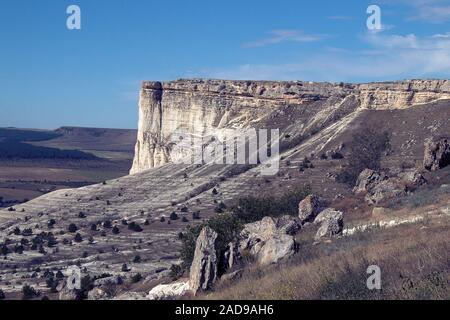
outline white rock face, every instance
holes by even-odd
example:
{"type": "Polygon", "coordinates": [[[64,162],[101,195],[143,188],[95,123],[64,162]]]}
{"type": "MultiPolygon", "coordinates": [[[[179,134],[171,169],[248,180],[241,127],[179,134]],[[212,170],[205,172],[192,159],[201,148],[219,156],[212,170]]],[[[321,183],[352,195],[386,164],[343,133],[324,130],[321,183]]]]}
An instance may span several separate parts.
{"type": "Polygon", "coordinates": [[[320,125],[326,119],[347,114],[357,109],[400,109],[437,100],[450,98],[450,80],[415,80],[399,82],[361,84],[342,84],[299,82],[239,81],[217,80],[179,80],[171,82],[144,82],[140,91],[138,135],[133,165],[130,173],[132,174],[165,164],[176,158],[184,159],[188,156],[176,148],[178,131],[197,137],[213,136],[220,137],[227,128],[249,128],[254,123],[262,123],[276,119],[278,115],[283,114],[293,106],[321,103],[322,107],[318,111],[316,117],[306,124],[304,130],[308,130],[320,125]]]}
{"type": "Polygon", "coordinates": [[[147,299],[152,300],[165,300],[170,299],[181,296],[185,294],[190,291],[189,281],[184,282],[178,282],[170,284],[165,284],[159,285],[155,287],[151,290],[147,296],[147,299]]]}

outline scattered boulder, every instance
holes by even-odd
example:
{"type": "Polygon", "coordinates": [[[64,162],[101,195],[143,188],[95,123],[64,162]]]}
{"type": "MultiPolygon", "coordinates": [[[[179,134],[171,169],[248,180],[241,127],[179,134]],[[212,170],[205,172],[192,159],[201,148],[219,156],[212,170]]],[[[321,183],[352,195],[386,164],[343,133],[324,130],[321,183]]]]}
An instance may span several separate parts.
{"type": "Polygon", "coordinates": [[[332,237],[337,235],[341,233],[343,229],[343,212],[339,211],[332,208],[327,208],[318,215],[314,221],[314,224],[321,224],[315,236],[315,240],[318,241],[326,237],[332,237]]]}
{"type": "Polygon", "coordinates": [[[291,256],[295,251],[295,245],[294,236],[301,227],[299,219],[291,216],[283,216],[279,218],[265,217],[260,221],[252,223],[246,224],[241,234],[241,240],[238,246],[239,256],[245,251],[251,253],[261,265],[265,265],[275,263],[284,258],[291,256]]]}
{"type": "Polygon", "coordinates": [[[190,291],[190,285],[188,280],[184,282],[179,282],[168,284],[162,284],[155,287],[151,290],[147,296],[147,299],[152,300],[164,300],[173,299],[184,295],[190,291]]]}
{"type": "Polygon", "coordinates": [[[388,177],[384,172],[380,172],[369,169],[364,169],[359,175],[357,179],[356,185],[352,191],[356,194],[362,193],[369,192],[377,185],[383,181],[387,180],[389,178],[388,177]]]}
{"type": "Polygon", "coordinates": [[[432,171],[438,170],[447,166],[450,165],[450,138],[443,137],[439,139],[429,139],[425,141],[425,145],[424,158],[423,164],[425,169],[432,171]]]}
{"type": "Polygon", "coordinates": [[[59,294],[59,300],[80,300],[82,296],[81,291],[76,289],[70,289],[65,285],[60,289],[59,294]]]}
{"type": "Polygon", "coordinates": [[[277,232],[277,226],[275,219],[271,217],[264,217],[262,220],[251,223],[245,224],[244,228],[241,233],[243,238],[252,239],[258,239],[260,241],[265,241],[269,239],[274,236],[277,232]]]}
{"type": "Polygon", "coordinates": [[[392,178],[383,181],[378,184],[366,195],[365,200],[370,204],[374,205],[378,205],[389,200],[399,197],[402,197],[406,195],[406,187],[404,183],[399,179],[392,178]]]}
{"type": "Polygon", "coordinates": [[[258,254],[258,263],[263,266],[279,262],[281,260],[287,258],[291,256],[295,253],[295,242],[293,236],[288,235],[284,234],[279,234],[265,242],[258,254]]]}
{"type": "Polygon", "coordinates": [[[88,300],[102,300],[111,298],[105,291],[100,288],[98,288],[96,287],[88,292],[88,297],[87,295],[88,300]]]}
{"type": "Polygon", "coordinates": [[[206,290],[210,288],[217,279],[217,265],[218,261],[215,248],[215,243],[217,239],[218,235],[215,231],[208,227],[204,227],[201,231],[197,239],[193,261],[190,268],[190,287],[195,295],[198,290],[206,290]]]}
{"type": "Polygon", "coordinates": [[[301,223],[304,224],[304,223],[313,221],[315,217],[319,214],[322,209],[322,201],[319,196],[318,196],[314,194],[308,196],[299,203],[299,218],[301,223]]]}
{"type": "Polygon", "coordinates": [[[279,234],[296,235],[300,229],[301,225],[300,220],[294,217],[288,215],[284,215],[276,219],[276,233],[279,234]]]}
{"type": "Polygon", "coordinates": [[[398,174],[398,176],[405,184],[407,189],[409,190],[413,190],[422,185],[426,184],[427,182],[426,178],[417,170],[406,170],[408,171],[403,171],[398,174]]]}

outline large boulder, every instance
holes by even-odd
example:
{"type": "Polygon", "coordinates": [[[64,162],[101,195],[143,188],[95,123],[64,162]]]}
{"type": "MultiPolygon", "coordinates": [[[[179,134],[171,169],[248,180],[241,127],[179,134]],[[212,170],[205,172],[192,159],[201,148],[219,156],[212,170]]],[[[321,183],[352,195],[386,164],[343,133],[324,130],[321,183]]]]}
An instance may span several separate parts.
{"type": "Polygon", "coordinates": [[[258,239],[258,241],[265,241],[269,239],[274,236],[277,232],[277,223],[275,219],[271,217],[264,217],[262,220],[251,223],[245,224],[245,225],[241,233],[242,237],[250,239],[258,239]]]}
{"type": "Polygon", "coordinates": [[[385,173],[376,171],[369,169],[364,169],[359,175],[355,186],[353,190],[354,194],[365,193],[370,192],[373,188],[383,181],[387,180],[389,178],[388,177],[385,173]]]}
{"type": "Polygon", "coordinates": [[[176,298],[184,295],[190,291],[190,285],[189,280],[185,282],[179,282],[168,284],[162,284],[155,287],[151,290],[147,296],[147,299],[152,300],[167,300],[176,298]]]}
{"type": "Polygon", "coordinates": [[[239,257],[243,255],[244,251],[255,257],[260,264],[265,265],[277,262],[282,259],[290,256],[294,253],[295,245],[294,236],[302,226],[298,218],[290,216],[283,216],[278,218],[266,217],[259,221],[252,223],[246,224],[240,236],[241,239],[239,243],[238,250],[239,257]]]}
{"type": "Polygon", "coordinates": [[[443,137],[439,139],[429,139],[425,141],[424,161],[423,162],[424,168],[428,170],[433,171],[440,169],[446,166],[450,165],[450,138],[443,137]]]}
{"type": "Polygon", "coordinates": [[[109,295],[107,292],[100,288],[96,287],[97,288],[94,288],[88,292],[88,297],[87,295],[88,300],[104,300],[113,298],[113,296],[109,296],[109,295]]]}
{"type": "Polygon", "coordinates": [[[262,247],[258,254],[258,263],[262,266],[280,262],[280,260],[285,259],[291,256],[295,253],[295,242],[293,237],[289,235],[284,234],[280,234],[266,241],[262,247]]]}
{"type": "Polygon", "coordinates": [[[215,245],[218,235],[215,231],[208,227],[204,227],[201,231],[196,241],[196,246],[193,260],[190,269],[190,287],[195,295],[200,290],[207,290],[213,285],[217,278],[217,265],[218,261],[216,253],[215,245]]]}
{"type": "Polygon", "coordinates": [[[403,182],[408,190],[413,190],[420,186],[421,186],[427,183],[426,179],[418,170],[414,169],[413,170],[409,170],[400,172],[398,176],[403,182]]]}
{"type": "Polygon", "coordinates": [[[315,240],[318,241],[325,237],[329,238],[338,235],[342,233],[343,227],[343,212],[339,211],[332,208],[327,208],[318,215],[314,221],[314,224],[319,224],[320,226],[315,236],[315,240]]]}
{"type": "Polygon", "coordinates": [[[59,291],[59,300],[81,300],[82,296],[82,294],[80,290],[74,289],[70,289],[66,286],[68,285],[63,285],[61,289],[59,291]]]}
{"type": "Polygon", "coordinates": [[[392,199],[405,196],[407,191],[406,186],[400,179],[395,178],[391,178],[381,182],[374,187],[370,192],[370,193],[366,195],[365,200],[370,204],[374,205],[378,205],[392,199]]]}
{"type": "Polygon", "coordinates": [[[307,222],[312,222],[314,219],[320,212],[323,208],[322,207],[322,201],[319,196],[313,194],[308,196],[299,203],[298,213],[300,221],[303,224],[307,222]]]}

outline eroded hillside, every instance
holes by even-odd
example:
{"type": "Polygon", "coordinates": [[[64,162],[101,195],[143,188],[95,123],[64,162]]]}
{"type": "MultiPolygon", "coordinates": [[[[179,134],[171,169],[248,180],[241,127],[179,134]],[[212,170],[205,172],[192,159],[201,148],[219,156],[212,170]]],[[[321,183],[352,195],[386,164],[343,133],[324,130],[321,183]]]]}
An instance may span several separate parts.
{"type": "Polygon", "coordinates": [[[46,291],[44,270],[66,271],[69,266],[79,265],[86,274],[100,276],[105,274],[129,279],[140,273],[145,279],[138,285],[131,283],[120,290],[146,292],[156,284],[165,280],[172,264],[179,263],[179,234],[187,225],[199,223],[217,214],[217,208],[222,202],[227,206],[236,199],[245,195],[280,195],[299,186],[310,185],[313,192],[321,195],[330,203],[345,208],[344,223],[351,225],[366,222],[371,216],[373,208],[352,197],[352,188],[335,180],[336,174],[346,163],[354,134],[370,127],[389,132],[391,139],[391,148],[382,158],[383,166],[390,170],[402,167],[421,166],[426,138],[449,134],[450,108],[450,81],[411,81],[354,85],[299,82],[261,82],[205,80],[180,80],[168,83],[144,82],[141,91],[139,129],[132,175],[77,189],[60,190],[7,210],[0,211],[0,241],[9,251],[0,263],[0,286],[6,292],[18,295],[24,283],[34,285],[46,291]],[[217,135],[226,128],[280,128],[280,171],[274,176],[263,176],[259,166],[205,164],[171,164],[173,146],[168,139],[180,128],[193,135],[217,135]],[[49,245],[48,232],[54,236],[56,243],[49,245]],[[321,156],[327,154],[332,155],[337,149],[343,157],[321,156]],[[302,167],[306,156],[313,166],[302,167]],[[352,206],[341,203],[347,198],[351,199],[352,206]],[[174,211],[177,219],[169,219],[174,211]],[[14,250],[20,244],[24,250],[14,250]]]}

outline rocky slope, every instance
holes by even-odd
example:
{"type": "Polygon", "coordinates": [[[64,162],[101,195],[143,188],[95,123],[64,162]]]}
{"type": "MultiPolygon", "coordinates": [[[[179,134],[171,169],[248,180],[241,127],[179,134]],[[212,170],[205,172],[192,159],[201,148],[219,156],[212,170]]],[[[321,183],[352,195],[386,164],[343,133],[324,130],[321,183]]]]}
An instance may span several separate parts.
{"type": "MultiPolygon", "coordinates": [[[[244,195],[281,194],[308,183],[314,191],[331,204],[353,194],[351,188],[332,179],[336,171],[347,162],[345,157],[352,142],[352,135],[370,125],[388,131],[391,136],[392,151],[382,157],[383,167],[396,168],[409,163],[422,165],[426,138],[449,134],[450,112],[450,81],[438,80],[364,84],[359,85],[298,82],[266,82],[199,80],[181,80],[168,83],[144,82],[141,91],[138,137],[132,175],[77,189],[59,190],[10,209],[0,211],[0,250],[5,243],[9,252],[0,263],[0,288],[9,293],[19,292],[25,282],[45,291],[45,271],[50,270],[66,272],[69,266],[79,265],[85,273],[96,276],[107,274],[129,279],[138,273],[145,277],[139,290],[147,291],[168,275],[171,264],[178,263],[180,243],[177,234],[190,224],[198,223],[216,214],[217,205],[222,202],[227,205],[235,199],[244,195]],[[281,132],[281,160],[279,174],[262,177],[259,166],[176,164],[169,162],[175,156],[171,136],[181,128],[192,135],[219,136],[222,129],[247,127],[266,128],[279,128],[281,132]],[[337,149],[344,155],[343,159],[322,158],[320,154],[337,149]],[[299,170],[307,155],[314,165],[304,170],[299,170]],[[48,242],[48,231],[56,238],[57,244],[50,246],[48,242]],[[71,223],[76,224],[76,233],[68,230],[71,223]],[[172,212],[176,212],[178,220],[168,219],[172,212]],[[200,219],[193,219],[194,212],[200,212],[200,219]],[[33,241],[38,243],[37,248],[32,248],[33,241]]],[[[361,201],[344,212],[344,224],[350,229],[355,220],[367,218],[368,206],[361,201]]]]}

